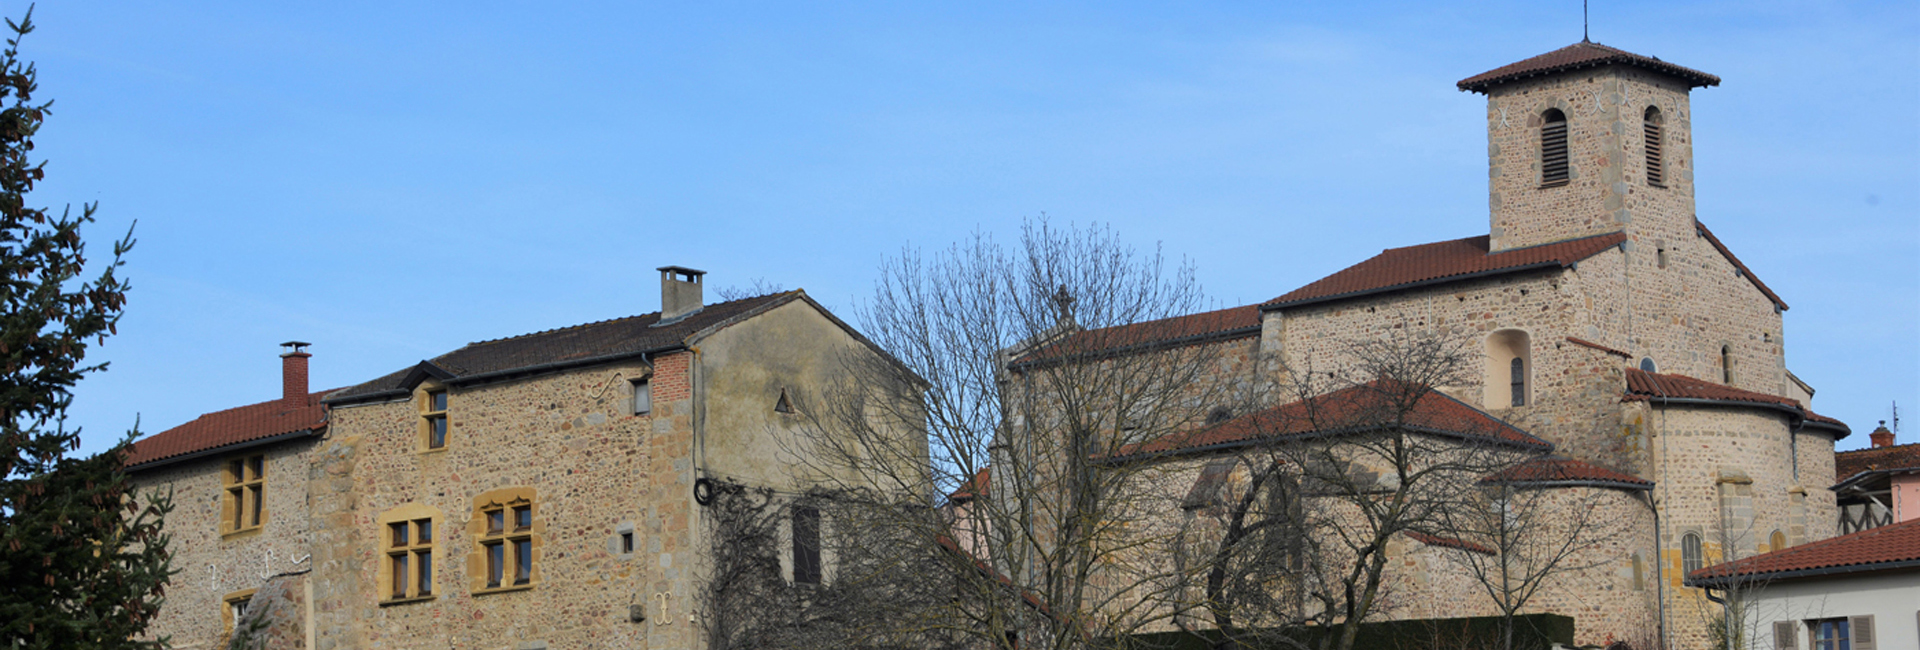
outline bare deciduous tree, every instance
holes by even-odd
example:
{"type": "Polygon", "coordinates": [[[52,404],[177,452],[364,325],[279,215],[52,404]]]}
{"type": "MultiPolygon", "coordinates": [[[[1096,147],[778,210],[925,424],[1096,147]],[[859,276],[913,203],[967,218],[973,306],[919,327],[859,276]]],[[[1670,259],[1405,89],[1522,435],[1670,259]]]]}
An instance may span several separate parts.
{"type": "Polygon", "coordinates": [[[875,505],[852,514],[864,527],[887,530],[888,552],[940,562],[950,602],[889,621],[897,629],[936,630],[969,638],[974,647],[1077,647],[1092,643],[1124,643],[1135,632],[1169,620],[1168,591],[1177,587],[1168,522],[1155,500],[1164,501],[1165,487],[1151,479],[1149,465],[1110,461],[1121,449],[1198,426],[1211,410],[1239,403],[1245,393],[1220,373],[1221,349],[1190,329],[1205,303],[1188,265],[1170,265],[1156,252],[1136,251],[1105,227],[1061,228],[1043,220],[1027,223],[1017,247],[1006,248],[984,235],[927,256],[910,249],[885,264],[872,301],[857,312],[858,328],[894,358],[848,360],[850,381],[830,393],[805,454],[845,487],[945,509],[946,516],[926,517],[903,504],[875,505]],[[884,432],[903,421],[924,427],[925,439],[907,442],[884,432]],[[951,502],[944,497],[964,485],[969,489],[951,502]]]}
{"type": "Polygon", "coordinates": [[[1441,534],[1483,545],[1487,553],[1454,546],[1446,554],[1452,562],[1466,572],[1490,599],[1502,618],[1502,649],[1513,650],[1517,618],[1542,590],[1551,588],[1572,575],[1602,566],[1608,559],[1595,552],[1624,534],[1624,527],[1606,519],[1610,502],[1626,497],[1607,488],[1572,484],[1574,461],[1549,456],[1515,466],[1481,481],[1484,497],[1465,507],[1444,510],[1438,528],[1441,534]]]}
{"type": "Polygon", "coordinates": [[[1410,327],[1394,338],[1354,343],[1325,359],[1334,369],[1330,371],[1307,365],[1292,369],[1286,392],[1294,401],[1226,424],[1243,429],[1227,436],[1244,442],[1238,455],[1251,469],[1246,489],[1225,512],[1226,528],[1209,560],[1204,602],[1217,632],[1234,641],[1255,639],[1332,650],[1350,650],[1360,625],[1381,612],[1393,587],[1391,546],[1398,535],[1437,535],[1457,510],[1475,502],[1477,480],[1548,448],[1546,444],[1494,419],[1483,417],[1434,388],[1468,384],[1469,358],[1462,343],[1410,327]],[[1331,631],[1302,638],[1268,633],[1310,627],[1331,631]],[[1286,565],[1267,561],[1280,549],[1289,555],[1286,565]]]}

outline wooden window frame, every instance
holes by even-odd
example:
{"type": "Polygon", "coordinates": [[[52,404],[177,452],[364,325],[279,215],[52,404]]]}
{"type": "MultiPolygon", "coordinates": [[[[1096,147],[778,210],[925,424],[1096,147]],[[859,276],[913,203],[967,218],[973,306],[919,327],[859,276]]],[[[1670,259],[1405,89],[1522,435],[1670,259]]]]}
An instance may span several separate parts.
{"type": "Polygon", "coordinates": [[[450,415],[451,393],[448,387],[437,384],[423,384],[416,391],[416,403],[420,415],[418,449],[422,452],[435,452],[444,451],[450,443],[453,432],[452,421],[450,415]]]}
{"type": "Polygon", "coordinates": [[[264,486],[267,463],[263,453],[228,458],[223,467],[222,517],[219,531],[223,537],[254,533],[258,532],[263,526],[268,514],[264,504],[264,486]]]}
{"type": "Polygon", "coordinates": [[[439,531],[432,516],[416,519],[402,519],[383,523],[381,533],[385,538],[385,570],[381,575],[381,584],[386,595],[383,604],[389,604],[430,599],[437,595],[433,588],[434,570],[433,558],[439,531]]]}
{"type": "Polygon", "coordinates": [[[543,541],[546,525],[532,488],[505,488],[487,492],[476,498],[468,531],[475,541],[467,568],[471,594],[480,595],[531,589],[539,584],[543,541]],[[497,515],[499,526],[492,525],[497,515]]]}

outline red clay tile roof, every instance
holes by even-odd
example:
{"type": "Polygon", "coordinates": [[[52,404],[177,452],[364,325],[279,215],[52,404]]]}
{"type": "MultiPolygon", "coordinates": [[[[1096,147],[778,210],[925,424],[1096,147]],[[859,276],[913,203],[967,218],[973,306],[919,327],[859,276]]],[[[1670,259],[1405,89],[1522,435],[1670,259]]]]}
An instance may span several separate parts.
{"type": "Polygon", "coordinates": [[[136,441],[125,465],[131,469],[146,469],[148,465],[193,454],[286,435],[306,432],[317,434],[326,425],[326,407],[319,401],[329,390],[310,393],[303,403],[290,409],[282,398],[206,414],[186,423],[136,441]]]}
{"type": "Polygon", "coordinates": [[[1618,64],[1648,69],[1670,75],[1688,83],[1690,87],[1716,86],[1721,82],[1717,76],[1665,62],[1657,58],[1635,54],[1589,41],[1583,41],[1560,49],[1492,70],[1457,82],[1459,90],[1485,93],[1494,86],[1531,77],[1557,73],[1576,69],[1618,64]]]}
{"type": "Polygon", "coordinates": [[[1551,444],[1473,407],[1431,389],[1388,380],[1379,380],[1249,414],[1197,430],[1172,434],[1155,441],[1124,447],[1114,455],[1114,459],[1204,452],[1287,438],[1304,438],[1398,427],[1430,434],[1482,440],[1541,450],[1551,449],[1551,444]],[[1402,413],[1391,405],[1404,399],[1413,405],[1402,413]]]}
{"type": "Polygon", "coordinates": [[[1700,569],[1688,574],[1686,582],[1691,586],[1716,586],[1737,580],[1779,580],[1798,577],[1851,573],[1920,566],[1920,518],[1822,540],[1700,569]]]}
{"type": "Polygon", "coordinates": [[[1836,441],[1850,434],[1850,429],[1838,420],[1815,414],[1805,408],[1796,400],[1780,396],[1735,388],[1678,374],[1649,373],[1635,368],[1628,368],[1625,373],[1628,385],[1623,401],[1699,400],[1737,405],[1749,404],[1782,411],[1804,418],[1816,426],[1835,432],[1836,441]]]}
{"type": "Polygon", "coordinates": [[[1654,486],[1653,482],[1615,470],[1583,461],[1562,457],[1549,456],[1529,460],[1482,479],[1482,483],[1545,486],[1576,486],[1605,487],[1636,490],[1647,490],[1654,486]]]}
{"type": "MultiPolygon", "coordinates": [[[[427,361],[455,381],[575,363],[581,364],[682,347],[693,335],[716,326],[722,326],[805,296],[797,290],[709,305],[669,325],[654,327],[660,320],[659,312],[568,327],[507,338],[472,343],[427,361]]],[[[329,404],[404,395],[411,387],[401,385],[419,366],[413,366],[326,396],[329,404]]]]}
{"type": "Polygon", "coordinates": [[[1729,402],[1768,404],[1789,407],[1794,410],[1804,412],[1797,401],[1789,398],[1735,388],[1721,384],[1676,374],[1651,373],[1635,368],[1627,368],[1626,373],[1628,388],[1626,399],[1636,401],[1660,398],[1695,399],[1729,402]]]}
{"type": "Polygon", "coordinates": [[[1119,326],[1078,331],[1022,356],[1014,365],[1021,365],[1048,359],[1124,352],[1139,349],[1154,349],[1168,345],[1258,335],[1261,318],[1258,304],[1237,307],[1119,326]]]}
{"type": "Polygon", "coordinates": [[[974,474],[971,478],[964,482],[953,492],[948,495],[949,501],[964,501],[989,494],[990,486],[990,467],[983,467],[974,474]]]}
{"type": "Polygon", "coordinates": [[[1850,427],[1843,422],[1837,419],[1817,414],[1809,410],[1803,409],[1806,421],[1806,426],[1829,429],[1839,433],[1836,439],[1844,438],[1851,433],[1850,427]]]}
{"type": "Polygon", "coordinates": [[[1841,483],[1864,472],[1894,470],[1920,469],[1920,443],[1861,449],[1835,453],[1836,483],[1841,483]]]}
{"type": "Polygon", "coordinates": [[[1455,538],[1435,535],[1412,531],[1404,533],[1410,538],[1430,546],[1442,547],[1459,549],[1490,556],[1496,555],[1496,551],[1489,547],[1479,544],[1455,538]]]}
{"type": "Polygon", "coordinates": [[[1575,337],[1568,336],[1564,338],[1568,342],[1625,358],[1631,359],[1631,354],[1627,352],[1589,341],[1575,337]]]}
{"type": "Polygon", "coordinates": [[[1697,232],[1711,243],[1728,261],[1734,265],[1740,274],[1748,280],[1782,311],[1789,309],[1788,305],[1752,272],[1705,226],[1696,219],[1695,224],[1697,232]]]}
{"type": "Polygon", "coordinates": [[[1625,233],[1611,233],[1488,254],[1489,237],[1482,236],[1385,250],[1379,255],[1264,303],[1262,309],[1276,309],[1477,277],[1545,268],[1565,268],[1625,241],[1625,233]]]}

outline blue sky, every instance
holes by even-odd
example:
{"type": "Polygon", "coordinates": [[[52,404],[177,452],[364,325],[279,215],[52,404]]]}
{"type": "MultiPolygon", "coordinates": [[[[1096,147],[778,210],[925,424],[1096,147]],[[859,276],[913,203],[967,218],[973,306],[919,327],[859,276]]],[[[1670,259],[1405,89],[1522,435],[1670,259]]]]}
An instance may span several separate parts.
{"type": "MultiPolygon", "coordinates": [[[[1204,288],[1224,306],[1266,300],[1388,248],[1485,233],[1487,216],[1483,98],[1454,90],[1456,80],[1580,40],[1580,2],[1389,3],[578,3],[119,3],[42,2],[26,49],[56,110],[37,143],[50,171],[34,203],[101,202],[101,220],[89,238],[101,251],[136,218],[140,243],[127,262],[134,287],[120,333],[92,356],[113,366],[79,387],[71,421],[86,428],[84,452],[103,450],[139,418],[152,433],[208,412],[278,396],[279,341],[312,340],[314,387],[349,386],[474,341],[657,310],[657,265],[701,267],[713,288],[764,281],[807,292],[841,313],[869,293],[880,260],[906,246],[943,246],[978,230],[1014,237],[1023,217],[1110,222],[1126,239],[1195,261],[1204,288]]],[[[1819,390],[1813,406],[1854,426],[1853,448],[1896,399],[1920,415],[1920,4],[1886,2],[1595,2],[1593,40],[1721,75],[1725,83],[1693,94],[1698,215],[1787,301],[1788,367],[1819,390]]]]}

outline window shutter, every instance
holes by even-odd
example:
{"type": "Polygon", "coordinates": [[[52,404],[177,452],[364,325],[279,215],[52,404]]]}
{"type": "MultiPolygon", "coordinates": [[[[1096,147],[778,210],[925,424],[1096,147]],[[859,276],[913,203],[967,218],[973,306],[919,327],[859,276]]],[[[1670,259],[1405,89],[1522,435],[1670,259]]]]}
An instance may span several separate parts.
{"type": "Polygon", "coordinates": [[[1850,631],[1852,650],[1875,650],[1875,640],[1876,636],[1873,627],[1873,616],[1867,615],[1865,616],[1852,616],[1848,618],[1850,631]]]}
{"type": "Polygon", "coordinates": [[[1568,136],[1567,122],[1563,120],[1549,122],[1541,129],[1542,185],[1553,185],[1567,182],[1570,177],[1569,169],[1568,136]]]}
{"type": "Polygon", "coordinates": [[[1664,174],[1662,140],[1662,127],[1658,123],[1648,122],[1644,124],[1644,143],[1646,158],[1646,176],[1649,184],[1658,187],[1664,187],[1664,174]]]}
{"type": "Polygon", "coordinates": [[[1797,637],[1794,621],[1778,621],[1773,623],[1776,650],[1797,650],[1797,637]]]}

